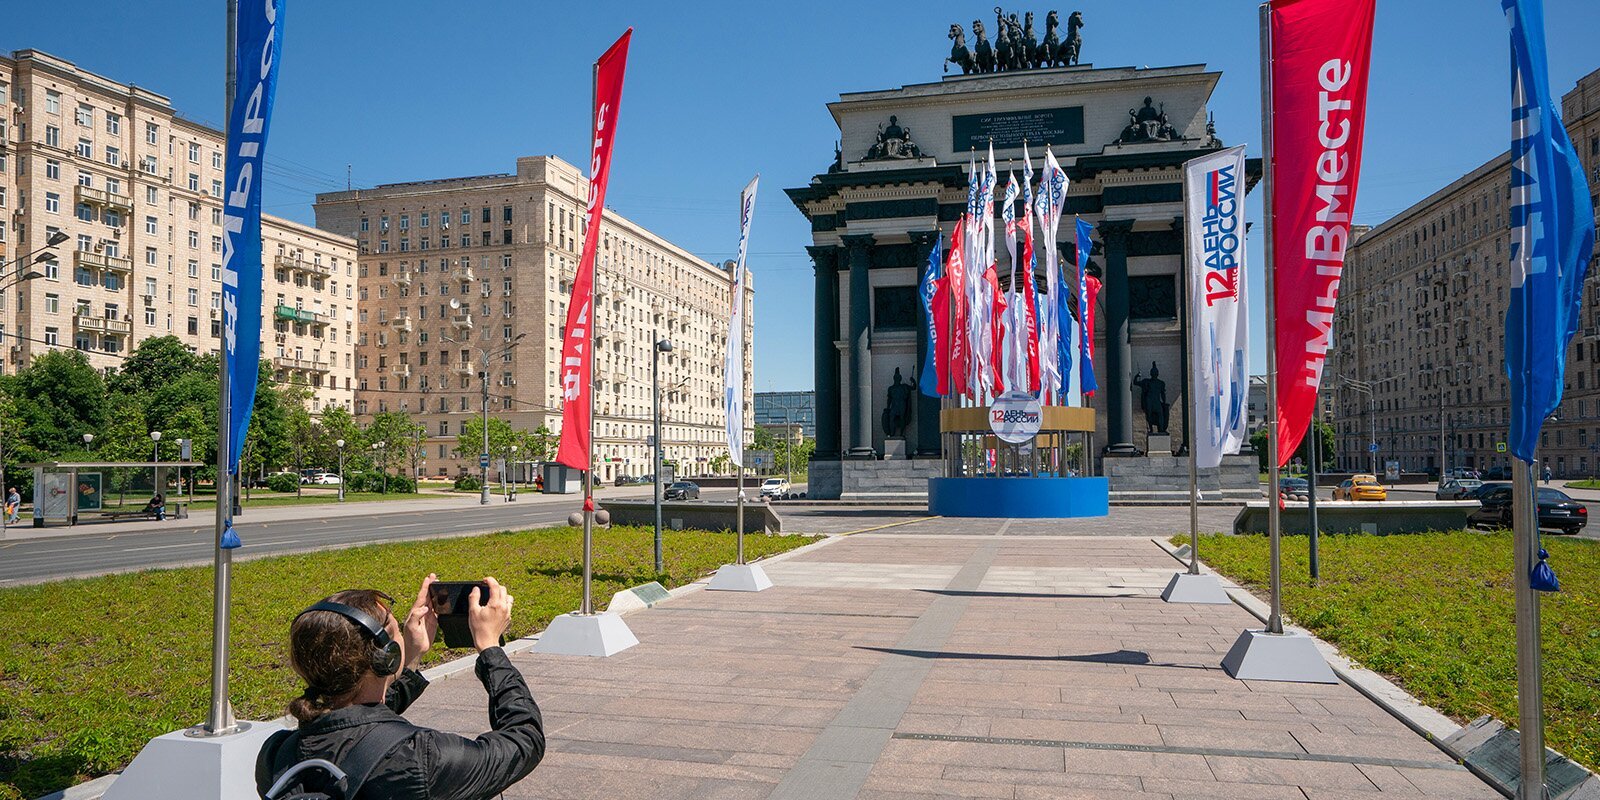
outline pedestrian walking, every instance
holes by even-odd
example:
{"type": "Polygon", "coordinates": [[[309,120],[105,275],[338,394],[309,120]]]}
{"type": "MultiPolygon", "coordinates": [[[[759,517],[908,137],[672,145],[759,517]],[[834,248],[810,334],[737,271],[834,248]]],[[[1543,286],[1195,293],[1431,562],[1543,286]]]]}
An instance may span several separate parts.
{"type": "Polygon", "coordinates": [[[1551,468],[1547,465],[1543,469],[1543,480],[1546,485],[1548,485],[1551,479],[1552,475],[1551,468]]]}
{"type": "Polygon", "coordinates": [[[7,522],[11,525],[19,524],[21,498],[17,488],[11,487],[6,497],[5,504],[5,512],[8,516],[7,522]]]}

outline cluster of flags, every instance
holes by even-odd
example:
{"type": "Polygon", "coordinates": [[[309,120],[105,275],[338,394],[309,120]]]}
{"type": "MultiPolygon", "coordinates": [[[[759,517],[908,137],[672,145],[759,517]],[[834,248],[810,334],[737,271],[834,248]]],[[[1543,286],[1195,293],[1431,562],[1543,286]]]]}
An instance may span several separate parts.
{"type": "Polygon", "coordinates": [[[968,203],[951,234],[948,248],[936,240],[919,290],[929,346],[918,389],[933,397],[955,396],[982,403],[1012,391],[1032,395],[1051,405],[1077,405],[1096,388],[1092,362],[1093,303],[1100,281],[1087,273],[1092,226],[1078,219],[1074,227],[1077,248],[1075,293],[1060,268],[1057,236],[1063,215],[1069,178],[1047,147],[1043,172],[1036,184],[1030,150],[1024,145],[1022,182],[1009,170],[996,217],[997,173],[991,144],[986,162],[969,159],[968,203]],[[1006,287],[1000,284],[997,245],[1002,242],[1008,256],[1006,287]],[[1038,285],[1037,273],[1041,249],[1045,268],[1043,291],[1038,285]]]}

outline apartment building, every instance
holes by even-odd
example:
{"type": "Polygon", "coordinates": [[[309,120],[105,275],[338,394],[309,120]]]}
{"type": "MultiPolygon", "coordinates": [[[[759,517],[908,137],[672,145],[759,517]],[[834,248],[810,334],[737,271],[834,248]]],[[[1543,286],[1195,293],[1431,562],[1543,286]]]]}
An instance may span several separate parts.
{"type": "MultiPolygon", "coordinates": [[[[0,59],[0,215],[0,370],[14,371],[49,349],[71,346],[84,352],[96,367],[112,369],[145,338],[172,334],[200,354],[219,349],[222,248],[223,132],[180,116],[165,96],[80,69],[70,62],[36,50],[21,50],[0,59]],[[59,234],[67,237],[41,263],[15,263],[59,234]],[[21,280],[32,268],[40,278],[21,280]]],[[[282,219],[263,216],[265,295],[262,354],[273,361],[275,380],[302,381],[313,388],[313,411],[336,405],[353,408],[355,340],[355,241],[282,219]]]]}
{"type": "MultiPolygon", "coordinates": [[[[1370,447],[1375,442],[1377,462],[1398,461],[1405,471],[1431,471],[1441,467],[1508,468],[1509,387],[1504,368],[1504,323],[1511,278],[1509,261],[1510,155],[1505,152],[1357,238],[1347,254],[1335,324],[1335,347],[1323,385],[1334,401],[1338,459],[1344,469],[1367,469],[1374,462],[1370,447]]],[[[1557,476],[1588,476],[1600,469],[1600,271],[1592,262],[1587,275],[1579,332],[1569,348],[1563,404],[1543,429],[1539,453],[1557,476]]],[[[1563,99],[1563,118],[1583,162],[1594,205],[1600,205],[1600,78],[1599,70],[1583,77],[1563,99]]]]}
{"type": "MultiPolygon", "coordinates": [[[[423,475],[476,473],[476,457],[457,458],[457,438],[467,421],[482,413],[485,396],[492,414],[519,429],[561,431],[561,397],[558,373],[563,326],[584,234],[588,181],[577,168],[553,156],[519,157],[514,173],[410,182],[319,195],[315,207],[318,227],[356,238],[358,249],[357,415],[405,410],[428,429],[420,445],[423,475]]],[[[728,271],[698,258],[607,208],[597,258],[594,383],[596,472],[601,481],[650,473],[652,343],[667,338],[673,349],[660,357],[664,454],[684,477],[709,473],[726,449],[722,365],[732,288],[728,271]]],[[[746,428],[753,426],[749,354],[744,362],[746,428]]],[[[744,301],[747,331],[753,328],[753,284],[748,281],[744,301]]]]}

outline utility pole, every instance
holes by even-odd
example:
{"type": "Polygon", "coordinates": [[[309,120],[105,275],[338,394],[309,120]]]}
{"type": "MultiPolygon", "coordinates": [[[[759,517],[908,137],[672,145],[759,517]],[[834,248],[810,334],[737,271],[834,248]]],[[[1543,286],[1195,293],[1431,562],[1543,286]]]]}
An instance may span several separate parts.
{"type": "Polygon", "coordinates": [[[662,525],[663,444],[660,399],[659,361],[661,354],[672,352],[673,346],[669,340],[660,337],[658,329],[653,331],[652,364],[652,409],[653,427],[652,468],[654,525],[653,551],[655,572],[659,575],[663,570],[662,525]]]}
{"type": "Polygon", "coordinates": [[[488,426],[489,400],[488,383],[489,357],[487,351],[482,351],[482,368],[480,374],[482,417],[482,448],[480,452],[479,462],[481,475],[480,500],[480,505],[487,505],[490,500],[490,489],[488,481],[488,461],[489,447],[488,426]]]}

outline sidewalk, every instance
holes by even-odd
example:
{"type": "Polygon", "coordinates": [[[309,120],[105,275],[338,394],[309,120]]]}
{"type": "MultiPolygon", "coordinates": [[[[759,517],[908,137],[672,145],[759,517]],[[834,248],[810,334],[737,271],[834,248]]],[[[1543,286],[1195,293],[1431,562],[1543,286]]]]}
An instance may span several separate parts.
{"type": "MultiPolygon", "coordinates": [[[[1178,564],[1145,537],[1020,535],[1006,520],[964,521],[964,535],[948,530],[953,520],[914,521],[827,542],[767,566],[776,587],[756,595],[694,591],[626,619],[643,644],[606,660],[514,654],[545,714],[550,753],[533,775],[506,793],[507,798],[785,798],[919,800],[936,797],[1173,799],[1188,798],[1335,800],[1402,795],[1467,799],[1499,796],[1350,686],[1238,682],[1219,669],[1220,659],[1240,630],[1260,624],[1239,607],[1164,605],[1158,593],[1178,564]]],[[[484,693],[469,671],[434,684],[408,715],[414,721],[475,736],[487,725],[484,693]]]]}
{"type": "MultiPolygon", "coordinates": [[[[480,495],[476,493],[440,493],[424,492],[416,500],[394,500],[335,502],[281,506],[245,507],[244,514],[235,518],[240,522],[279,522],[305,520],[325,520],[349,517],[372,516],[480,507],[480,495]]],[[[3,539],[9,541],[95,535],[167,532],[178,530],[208,530],[214,528],[214,508],[193,510],[187,519],[169,519],[163,522],[146,519],[111,522],[80,522],[78,526],[55,525],[35,529],[26,515],[19,524],[6,527],[3,539]]],[[[544,494],[531,491],[518,493],[515,503],[518,507],[567,503],[575,507],[581,504],[581,495],[544,494]]],[[[607,489],[604,495],[597,495],[603,504],[604,497],[622,497],[643,491],[633,487],[607,489]]],[[[492,495],[490,505],[509,505],[501,495],[492,495]]]]}

